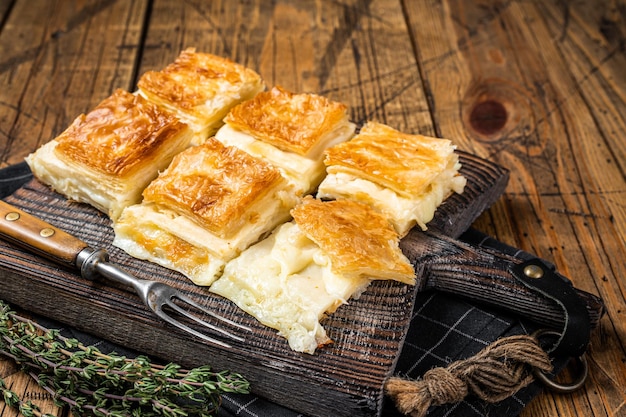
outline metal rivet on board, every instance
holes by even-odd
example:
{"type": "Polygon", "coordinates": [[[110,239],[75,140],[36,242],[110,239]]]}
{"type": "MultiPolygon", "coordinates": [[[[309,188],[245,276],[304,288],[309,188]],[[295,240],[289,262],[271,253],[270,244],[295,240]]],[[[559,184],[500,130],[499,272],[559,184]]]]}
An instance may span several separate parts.
{"type": "Polygon", "coordinates": [[[538,279],[542,277],[544,275],[544,271],[543,270],[540,266],[536,265],[529,265],[525,267],[523,271],[526,276],[530,278],[538,279]]]}

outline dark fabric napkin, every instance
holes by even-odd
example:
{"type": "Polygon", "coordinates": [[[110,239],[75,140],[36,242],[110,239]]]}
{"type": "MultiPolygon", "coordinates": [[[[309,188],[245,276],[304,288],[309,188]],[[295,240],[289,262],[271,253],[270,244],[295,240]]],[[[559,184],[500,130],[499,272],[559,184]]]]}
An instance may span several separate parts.
{"type": "MultiPolygon", "coordinates": [[[[505,313],[480,306],[449,295],[432,291],[418,294],[409,331],[396,370],[396,374],[416,379],[433,367],[444,367],[454,361],[468,358],[498,339],[515,334],[528,334],[537,329],[532,324],[505,313]]],[[[498,404],[489,404],[471,396],[459,403],[430,408],[428,416],[455,417],[515,416],[542,390],[542,385],[534,383],[498,404]]],[[[289,417],[304,416],[265,399],[252,395],[228,395],[223,395],[223,404],[217,416],[226,417],[234,416],[255,417],[289,417]]],[[[48,328],[62,329],[64,336],[76,338],[86,345],[94,345],[104,352],[114,351],[120,354],[132,356],[135,352],[44,318],[39,316],[38,321],[48,328]]],[[[32,177],[27,165],[22,163],[0,170],[0,198],[9,195],[32,177]]],[[[470,231],[462,236],[461,240],[480,246],[489,241],[490,247],[498,246],[497,242],[476,231],[470,231]]],[[[385,399],[382,416],[401,417],[391,400],[385,399]]],[[[564,365],[565,359],[556,361],[556,369],[564,365]]],[[[245,375],[245,370],[232,370],[245,375]]]]}

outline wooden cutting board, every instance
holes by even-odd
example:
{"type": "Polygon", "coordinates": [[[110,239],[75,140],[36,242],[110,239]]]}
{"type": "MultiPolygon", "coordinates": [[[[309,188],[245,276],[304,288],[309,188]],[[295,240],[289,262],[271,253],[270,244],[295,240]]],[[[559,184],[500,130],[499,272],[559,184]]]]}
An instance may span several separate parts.
{"type": "MultiPolygon", "coordinates": [[[[216,369],[228,369],[243,374],[250,382],[254,393],[309,416],[380,416],[384,381],[392,375],[408,329],[417,288],[394,282],[380,281],[373,283],[361,297],[341,307],[322,323],[334,343],[311,355],[291,351],[284,339],[237,308],[233,303],[194,285],[180,274],[150,263],[132,258],[111,245],[113,232],[108,218],[87,205],[69,202],[34,179],[5,200],[83,239],[93,247],[102,247],[110,252],[112,260],[140,278],[160,280],[180,289],[224,316],[251,327],[253,332],[236,332],[245,338],[244,343],[232,342],[232,349],[226,350],[196,339],[162,322],[146,308],[131,290],[112,286],[106,282],[93,282],[82,279],[75,271],[66,269],[0,240],[0,299],[132,349],[189,367],[210,364],[216,369]]],[[[463,173],[469,181],[463,195],[453,195],[440,207],[429,227],[456,238],[502,194],[508,180],[508,170],[468,153],[460,153],[463,173]]]]}

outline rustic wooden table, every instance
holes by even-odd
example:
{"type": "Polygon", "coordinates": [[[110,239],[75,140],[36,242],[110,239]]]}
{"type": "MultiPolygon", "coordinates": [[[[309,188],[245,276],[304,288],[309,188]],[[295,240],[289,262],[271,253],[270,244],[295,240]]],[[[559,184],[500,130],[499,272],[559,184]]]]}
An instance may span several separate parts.
{"type": "MultiPolygon", "coordinates": [[[[585,388],[571,395],[540,394],[524,411],[523,416],[626,416],[626,2],[622,0],[574,1],[542,0],[477,1],[365,0],[323,1],[139,0],[129,1],[1,0],[0,5],[0,168],[22,161],[26,155],[61,132],[79,113],[87,111],[117,88],[133,90],[139,74],[168,64],[187,46],[225,56],[259,71],[269,86],[279,84],[291,90],[317,92],[348,104],[354,121],[377,120],[402,130],[450,138],[462,149],[501,164],[512,171],[506,194],[473,225],[504,242],[549,259],[581,289],[603,297],[608,312],[593,336],[589,354],[590,376],[585,388]]],[[[0,374],[17,393],[36,399],[41,395],[35,384],[9,361],[1,360],[0,374]]],[[[43,411],[62,416],[68,413],[43,400],[43,411]]],[[[17,415],[0,405],[1,416],[17,415]]]]}

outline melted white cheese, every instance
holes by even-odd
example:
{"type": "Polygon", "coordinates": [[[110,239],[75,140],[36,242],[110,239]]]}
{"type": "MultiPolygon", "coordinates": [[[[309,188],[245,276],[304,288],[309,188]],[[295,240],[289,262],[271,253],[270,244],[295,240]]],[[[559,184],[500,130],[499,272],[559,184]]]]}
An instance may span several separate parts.
{"type": "Polygon", "coordinates": [[[427,192],[410,198],[401,196],[392,190],[369,181],[341,171],[327,175],[318,188],[317,197],[323,199],[347,198],[370,205],[388,218],[400,236],[404,236],[416,223],[423,230],[427,229],[426,224],[433,219],[436,209],[452,191],[462,194],[466,181],[465,177],[457,175],[460,164],[455,161],[451,161],[448,168],[442,172],[431,184],[427,192]]]}
{"type": "Polygon", "coordinates": [[[331,139],[324,139],[319,142],[327,142],[323,148],[318,149],[310,155],[304,156],[295,153],[283,151],[272,145],[259,140],[248,134],[233,128],[227,124],[218,129],[215,138],[227,146],[235,146],[254,156],[264,159],[279,169],[285,178],[296,187],[297,192],[302,195],[312,192],[322,180],[325,174],[325,168],[322,158],[322,152],[324,148],[347,140],[354,134],[354,124],[341,125],[338,129],[327,134],[331,139]]]}
{"type": "Polygon", "coordinates": [[[222,238],[201,227],[188,217],[179,215],[169,210],[162,210],[153,204],[145,203],[134,205],[125,209],[114,225],[115,237],[112,244],[122,249],[132,256],[141,259],[145,259],[182,273],[197,285],[205,286],[210,285],[221,273],[225,263],[236,256],[247,247],[257,241],[275,227],[289,219],[289,211],[298,201],[291,192],[278,191],[269,195],[259,203],[257,221],[245,223],[233,236],[222,238]],[[189,266],[191,262],[183,256],[179,259],[174,259],[168,251],[159,250],[142,246],[142,242],[148,241],[153,242],[160,239],[167,240],[179,239],[205,253],[204,261],[199,260],[197,266],[192,268],[189,266]]]}
{"type": "Polygon", "coordinates": [[[56,156],[55,149],[58,144],[57,140],[52,140],[27,157],[26,161],[34,175],[42,182],[49,185],[57,192],[65,196],[70,200],[85,203],[108,215],[112,220],[117,219],[124,207],[140,202],[142,189],[152,178],[156,177],[158,166],[151,172],[147,170],[138,173],[137,177],[131,180],[121,181],[114,177],[103,178],[102,174],[88,169],[79,164],[63,161],[56,156]]]}
{"type": "Polygon", "coordinates": [[[306,237],[294,222],[281,225],[266,239],[242,252],[238,257],[227,263],[223,275],[210,287],[210,291],[229,299],[265,325],[278,330],[281,335],[287,339],[292,350],[313,354],[317,347],[330,341],[320,322],[325,313],[330,313],[351,298],[357,298],[371,281],[366,278],[347,278],[333,273],[328,258],[317,245],[306,237]]]}

